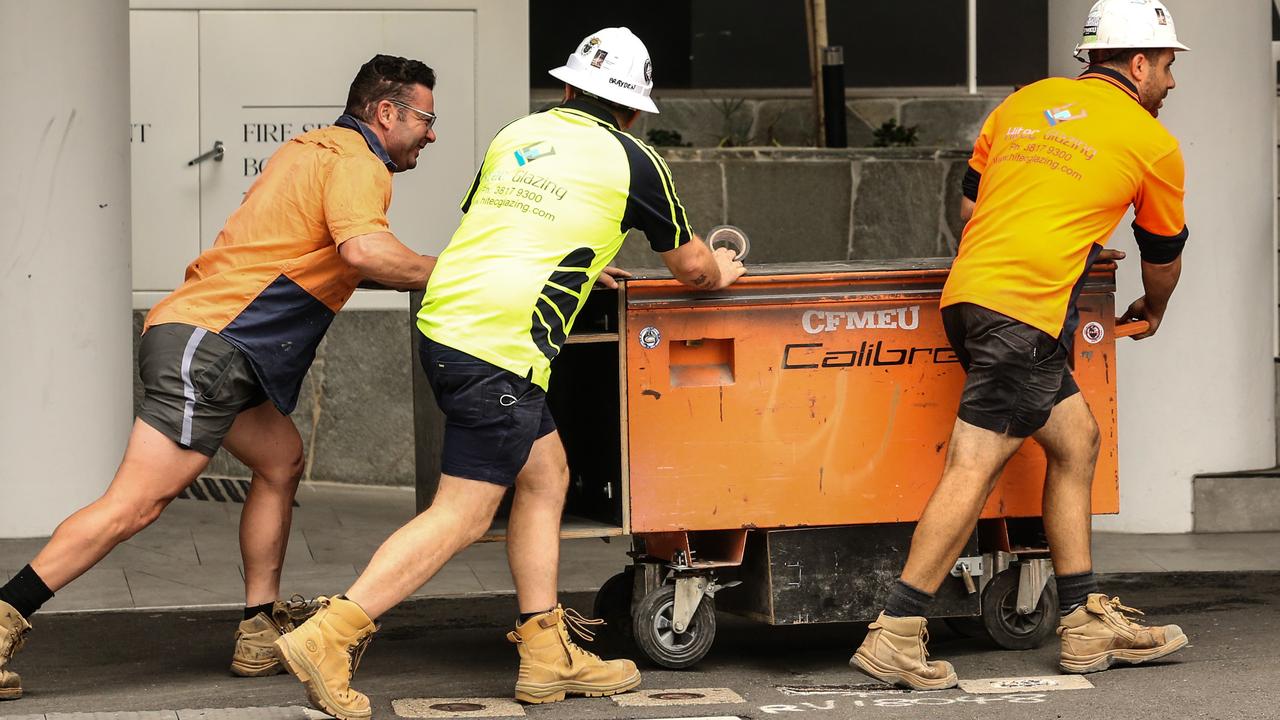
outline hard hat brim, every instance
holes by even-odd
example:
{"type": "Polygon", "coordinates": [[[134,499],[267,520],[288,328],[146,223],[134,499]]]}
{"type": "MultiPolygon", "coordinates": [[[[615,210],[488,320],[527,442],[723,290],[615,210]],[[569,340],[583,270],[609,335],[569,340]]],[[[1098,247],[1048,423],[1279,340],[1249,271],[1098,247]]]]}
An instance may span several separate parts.
{"type": "Polygon", "coordinates": [[[650,97],[635,93],[629,93],[622,89],[600,82],[599,78],[591,76],[566,66],[556,67],[548,72],[551,76],[574,87],[602,98],[635,109],[659,115],[659,110],[650,97]]]}
{"type": "MultiPolygon", "coordinates": [[[[1128,44],[1104,43],[1095,43],[1090,45],[1079,44],[1075,47],[1074,56],[1078,59],[1087,60],[1087,56],[1082,55],[1091,50],[1134,49],[1140,49],[1128,44]]],[[[1175,41],[1170,43],[1162,44],[1147,45],[1143,49],[1147,48],[1154,49],[1172,49],[1176,51],[1189,51],[1192,49],[1179,42],[1175,41]]]]}

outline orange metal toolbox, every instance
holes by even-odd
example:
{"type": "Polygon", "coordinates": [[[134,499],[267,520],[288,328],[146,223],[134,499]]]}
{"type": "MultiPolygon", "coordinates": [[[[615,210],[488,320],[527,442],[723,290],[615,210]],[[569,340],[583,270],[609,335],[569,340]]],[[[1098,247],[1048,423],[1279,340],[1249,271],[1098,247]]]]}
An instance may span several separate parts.
{"type": "MultiPolygon", "coordinates": [[[[571,482],[563,534],[566,538],[631,535],[635,562],[601,587],[594,610],[656,663],[671,668],[689,667],[705,655],[714,640],[716,608],[778,625],[873,619],[905,559],[912,529],[939,478],[965,375],[945,337],[937,305],[950,259],[758,266],[725,292],[705,293],[686,288],[663,273],[639,273],[618,291],[594,291],[553,369],[549,401],[570,458],[571,482]]],[[[960,562],[939,593],[933,611],[963,631],[984,632],[1004,647],[1033,647],[1056,627],[1057,601],[1039,515],[1045,461],[1041,449],[1030,440],[1007,467],[960,562]]],[[[1098,421],[1103,441],[1092,495],[1095,513],[1118,512],[1115,370],[1114,265],[1101,264],[1088,277],[1079,302],[1081,322],[1074,339],[1074,374],[1098,421]]],[[[502,538],[501,520],[490,534],[502,538]]]]}

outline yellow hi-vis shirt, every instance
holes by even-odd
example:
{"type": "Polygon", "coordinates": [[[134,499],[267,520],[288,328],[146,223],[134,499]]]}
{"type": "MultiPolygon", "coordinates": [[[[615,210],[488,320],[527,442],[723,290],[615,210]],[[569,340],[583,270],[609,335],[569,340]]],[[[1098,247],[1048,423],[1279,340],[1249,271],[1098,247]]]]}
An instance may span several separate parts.
{"type": "Polygon", "coordinates": [[[668,252],[694,237],[666,164],[650,146],[618,129],[610,112],[590,99],[577,99],[550,110],[524,117],[503,128],[491,143],[479,172],[461,207],[466,215],[433,270],[418,317],[418,327],[425,336],[531,380],[545,390],[549,384],[551,362],[559,352],[599,273],[615,257],[631,227],[643,230],[655,252],[668,252]]]}
{"type": "Polygon", "coordinates": [[[1078,319],[1074,306],[1085,273],[1131,204],[1135,209],[1134,233],[1142,240],[1183,239],[1187,236],[1183,205],[1184,164],[1177,140],[1139,104],[1136,89],[1121,73],[1094,66],[1077,79],[1052,78],[1036,82],[1012,94],[989,115],[975,144],[964,193],[977,204],[963,234],[958,253],[943,292],[941,306],[970,302],[1016,319],[1056,337],[1073,332],[1078,319]]]}

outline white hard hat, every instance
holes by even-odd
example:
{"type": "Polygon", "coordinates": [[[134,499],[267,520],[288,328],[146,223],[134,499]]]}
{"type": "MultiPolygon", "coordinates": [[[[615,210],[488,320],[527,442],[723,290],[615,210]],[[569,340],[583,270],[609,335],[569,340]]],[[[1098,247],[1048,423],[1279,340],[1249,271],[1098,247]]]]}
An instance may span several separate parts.
{"type": "Polygon", "coordinates": [[[628,107],[658,114],[658,108],[649,97],[652,89],[652,66],[647,49],[641,40],[625,27],[603,29],[586,37],[569,57],[565,65],[549,71],[550,75],[568,84],[593,95],[628,107]]]}
{"type": "Polygon", "coordinates": [[[1119,49],[1169,48],[1176,50],[1190,50],[1178,41],[1172,16],[1168,9],[1158,0],[1098,0],[1091,9],[1085,22],[1081,40],[1074,50],[1077,58],[1084,59],[1084,54],[1091,50],[1119,49]]]}

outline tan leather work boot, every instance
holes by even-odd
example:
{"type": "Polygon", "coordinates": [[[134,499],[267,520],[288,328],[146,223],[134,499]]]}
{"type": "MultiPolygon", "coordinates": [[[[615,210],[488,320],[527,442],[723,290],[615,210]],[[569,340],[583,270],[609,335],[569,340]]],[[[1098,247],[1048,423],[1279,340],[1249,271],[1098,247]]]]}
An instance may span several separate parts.
{"type": "Polygon", "coordinates": [[[320,608],[317,604],[308,602],[302,596],[295,594],[287,601],[277,601],[273,603],[270,615],[259,613],[252,618],[242,621],[235,634],[235,644],[230,669],[233,675],[244,677],[259,677],[275,675],[286,671],[276,657],[273,644],[282,634],[290,632],[316,612],[320,608]]]}
{"type": "Polygon", "coordinates": [[[7,665],[17,651],[23,647],[26,635],[32,627],[15,608],[7,603],[0,601],[0,700],[11,700],[20,698],[23,693],[20,676],[15,672],[7,669],[7,665]]]}
{"type": "Polygon", "coordinates": [[[882,612],[875,622],[870,624],[869,631],[861,645],[850,660],[850,666],[880,681],[917,690],[936,690],[954,687],[958,681],[952,665],[944,661],[928,661],[928,652],[926,646],[928,641],[927,620],[922,617],[891,617],[882,612]]]}
{"type": "Polygon", "coordinates": [[[1189,641],[1178,625],[1146,627],[1130,620],[1123,612],[1129,612],[1141,615],[1141,611],[1122,605],[1118,597],[1109,599],[1105,594],[1095,593],[1088,596],[1087,602],[1061,619],[1057,632],[1061,639],[1060,669],[1070,673],[1087,673],[1105,670],[1115,663],[1138,664],[1166,656],[1186,646],[1189,641]]]}
{"type": "Polygon", "coordinates": [[[315,615],[294,630],[281,636],[274,644],[279,659],[287,670],[305,684],[310,702],[314,707],[341,720],[362,720],[371,716],[371,708],[367,696],[351,688],[350,681],[371,638],[377,628],[358,604],[345,599],[320,597],[315,601],[321,606],[315,615]]]}
{"type": "Polygon", "coordinates": [[[609,696],[635,688],[642,680],[633,661],[623,659],[606,661],[576,645],[567,632],[570,627],[585,640],[592,640],[594,636],[588,626],[601,625],[604,621],[586,619],[572,609],[566,611],[559,605],[554,609],[534,617],[507,634],[507,639],[517,645],[520,661],[514,699],[528,703],[548,703],[563,700],[567,693],[595,697],[609,696]]]}

